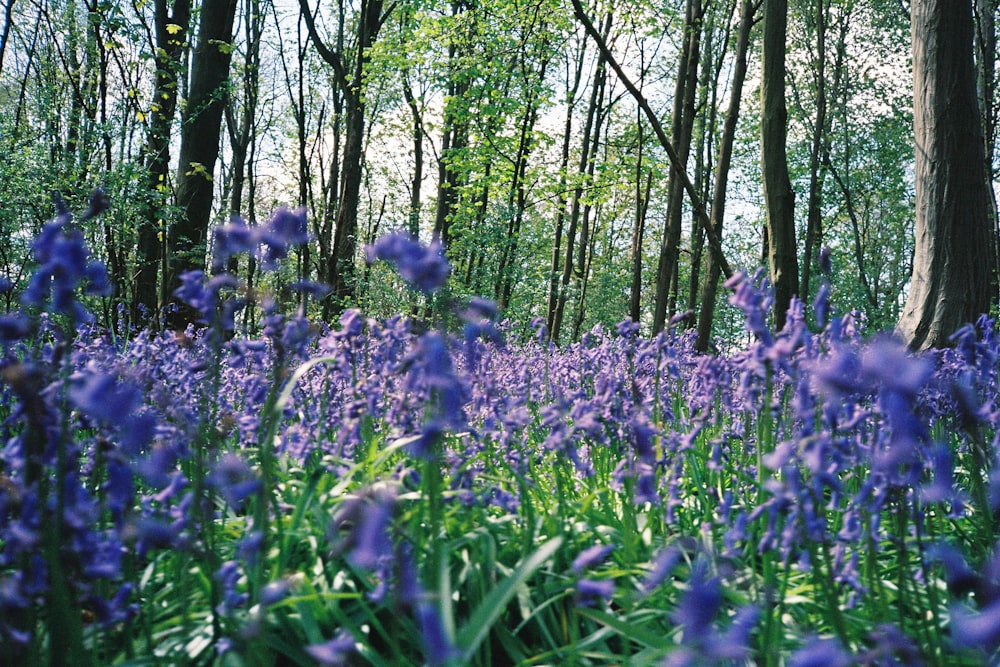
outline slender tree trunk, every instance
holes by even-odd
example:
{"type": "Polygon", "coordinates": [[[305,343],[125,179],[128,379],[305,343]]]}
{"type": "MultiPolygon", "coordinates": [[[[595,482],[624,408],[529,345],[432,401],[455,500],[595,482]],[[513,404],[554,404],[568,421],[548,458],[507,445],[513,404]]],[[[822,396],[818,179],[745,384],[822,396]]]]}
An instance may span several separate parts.
{"type": "Polygon", "coordinates": [[[948,346],[951,333],[989,310],[997,295],[997,275],[995,267],[996,242],[984,152],[985,144],[978,108],[973,53],[973,24],[971,0],[913,0],[911,6],[914,82],[916,233],[912,278],[907,300],[897,330],[912,349],[948,346]]]}
{"type": "Polygon", "coordinates": [[[421,111],[410,87],[409,76],[404,68],[402,86],[404,97],[411,114],[411,138],[414,161],[414,167],[410,189],[410,208],[407,226],[408,231],[413,238],[417,238],[419,231],[419,224],[422,205],[421,191],[423,182],[424,156],[423,144],[425,133],[423,125],[421,111]]]}
{"type": "MultiPolygon", "coordinates": [[[[249,162],[252,144],[256,141],[255,122],[259,92],[260,48],[263,26],[259,0],[246,0],[243,14],[244,36],[246,43],[246,56],[241,79],[243,86],[242,109],[236,110],[234,100],[229,98],[226,108],[226,119],[232,153],[232,179],[229,210],[231,215],[236,216],[244,215],[244,195],[250,170],[249,162]]],[[[232,257],[228,269],[230,273],[237,273],[237,257],[232,257]]]]}
{"type": "Polygon", "coordinates": [[[641,318],[641,293],[643,273],[642,250],[646,217],[650,198],[652,179],[652,169],[646,169],[645,185],[643,187],[643,153],[644,137],[642,120],[640,115],[637,121],[637,152],[635,182],[635,218],[631,240],[630,259],[631,268],[630,303],[629,309],[630,319],[634,322],[639,322],[641,318]]]}
{"type": "MultiPolygon", "coordinates": [[[[204,0],[201,9],[198,42],[193,52],[190,88],[182,125],[176,197],[181,213],[168,232],[167,274],[164,281],[166,292],[164,302],[173,299],[173,292],[180,284],[180,277],[185,271],[205,268],[206,239],[211,217],[214,188],[214,171],[219,152],[226,83],[229,75],[233,24],[237,5],[236,0],[204,0]]],[[[178,309],[168,317],[172,328],[183,328],[194,319],[194,314],[185,304],[178,304],[178,309]]]]}
{"type": "MultiPolygon", "coordinates": [[[[718,155],[711,213],[711,225],[718,238],[722,237],[729,172],[742,98],[742,93],[748,66],[748,54],[751,30],[755,22],[756,7],[753,0],[743,0],[741,7],[740,24],[734,61],[735,61],[728,108],[723,123],[723,132],[718,155]]],[[[707,351],[713,323],[718,284],[722,270],[717,258],[710,254],[708,260],[707,273],[702,292],[698,323],[698,339],[695,349],[700,352],[707,351]]]]}
{"type": "Polygon", "coordinates": [[[138,325],[157,326],[159,307],[158,277],[160,265],[164,258],[165,211],[169,192],[170,137],[178,96],[178,86],[190,21],[190,0],[176,0],[170,10],[166,0],[154,0],[154,23],[156,43],[153,99],[148,118],[149,123],[144,151],[147,176],[146,194],[138,231],[135,273],[133,279],[134,291],[131,299],[132,321],[138,325]]]}
{"type": "MultiPolygon", "coordinates": [[[[550,340],[558,307],[560,278],[562,262],[562,239],[564,223],[568,212],[569,198],[566,192],[571,138],[577,94],[581,80],[586,50],[586,39],[581,41],[576,55],[573,82],[567,92],[567,105],[559,169],[559,185],[558,189],[559,203],[555,223],[555,234],[550,266],[549,289],[546,313],[546,327],[550,340]]],[[[567,60],[567,81],[571,63],[567,60]]]]}
{"type": "Polygon", "coordinates": [[[786,149],[787,110],[785,103],[785,61],[787,18],[787,0],[764,0],[764,32],[762,49],[761,120],[761,167],[765,202],[768,246],[767,251],[771,279],[774,289],[774,326],[777,331],[784,327],[787,309],[798,289],[798,263],[795,237],[794,196],[789,177],[786,149]]]}
{"type": "MultiPolygon", "coordinates": [[[[694,119],[694,102],[696,96],[701,30],[702,8],[700,0],[687,0],[684,31],[685,37],[678,63],[678,70],[675,85],[672,118],[672,142],[678,154],[680,170],[686,170],[694,119]]],[[[654,333],[663,330],[666,320],[671,291],[678,269],[684,189],[679,170],[675,170],[670,173],[668,188],[669,198],[667,217],[662,238],[657,273],[653,328],[654,333]]]]}
{"type": "MultiPolygon", "coordinates": [[[[461,70],[459,62],[464,55],[459,52],[458,41],[466,43],[469,41],[457,39],[448,41],[448,64],[449,76],[447,87],[449,101],[445,105],[442,131],[441,150],[438,162],[438,186],[433,233],[447,247],[451,239],[450,222],[461,184],[462,171],[458,165],[462,153],[468,146],[468,127],[462,109],[463,100],[468,90],[468,78],[461,70]]],[[[454,0],[451,5],[452,17],[458,17],[471,8],[466,0],[454,0]]]]}
{"type": "MultiPolygon", "coordinates": [[[[603,55],[599,55],[592,85],[586,120],[581,141],[581,155],[578,170],[578,184],[574,188],[566,235],[566,245],[556,307],[549,333],[553,342],[559,341],[564,313],[570,284],[575,272],[579,273],[580,269],[574,267],[574,253],[576,249],[576,239],[582,211],[583,181],[590,169],[593,159],[590,153],[592,140],[596,131],[594,127],[599,125],[597,118],[600,112],[599,108],[602,103],[606,78],[605,59],[603,55]]],[[[601,33],[605,38],[609,34],[612,22],[612,14],[607,12],[601,33]]]]}
{"type": "Polygon", "coordinates": [[[826,14],[828,5],[825,0],[816,0],[815,28],[816,42],[815,76],[816,96],[816,111],[809,157],[809,192],[804,255],[799,292],[802,299],[808,301],[810,297],[810,283],[813,258],[822,237],[822,193],[825,171],[822,164],[824,141],[827,135],[826,62],[826,14]]]}
{"type": "Polygon", "coordinates": [[[3,69],[3,63],[6,50],[12,25],[12,16],[15,0],[6,0],[4,7],[4,22],[0,34],[0,73],[3,69]]]}
{"type": "Polygon", "coordinates": [[[366,128],[366,106],[363,76],[370,49],[375,42],[385,18],[382,14],[383,0],[362,0],[357,19],[355,51],[349,65],[339,49],[335,51],[325,44],[318,34],[313,17],[306,0],[300,0],[300,6],[312,41],[321,57],[333,68],[335,77],[343,95],[345,107],[344,125],[345,135],[341,168],[339,199],[331,255],[331,273],[328,278],[332,293],[331,315],[335,315],[356,297],[356,259],[360,194],[363,177],[364,143],[366,128]]]}

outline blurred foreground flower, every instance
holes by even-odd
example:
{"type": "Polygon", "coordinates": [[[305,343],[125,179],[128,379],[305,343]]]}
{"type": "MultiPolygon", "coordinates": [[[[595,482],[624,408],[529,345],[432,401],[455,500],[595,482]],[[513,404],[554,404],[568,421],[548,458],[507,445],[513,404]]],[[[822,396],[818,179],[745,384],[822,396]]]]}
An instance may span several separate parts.
{"type": "Polygon", "coordinates": [[[443,286],[452,268],[444,256],[442,244],[437,240],[425,247],[407,233],[398,232],[381,237],[375,244],[367,246],[366,253],[369,264],[377,260],[385,260],[395,265],[400,274],[415,289],[428,294],[443,286]]]}

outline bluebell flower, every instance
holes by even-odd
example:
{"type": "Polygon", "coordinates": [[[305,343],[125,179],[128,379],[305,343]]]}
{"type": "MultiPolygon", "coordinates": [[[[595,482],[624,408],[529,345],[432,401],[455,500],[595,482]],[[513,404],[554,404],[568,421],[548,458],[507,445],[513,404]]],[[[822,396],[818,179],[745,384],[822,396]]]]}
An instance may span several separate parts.
{"type": "Polygon", "coordinates": [[[219,606],[215,611],[221,615],[226,615],[246,604],[248,596],[238,590],[238,585],[242,576],[242,572],[239,563],[232,559],[223,563],[214,574],[214,578],[218,581],[222,589],[222,600],[219,606]]]}
{"type": "Polygon", "coordinates": [[[45,225],[42,232],[33,243],[34,256],[39,265],[29,280],[28,287],[22,295],[23,305],[47,309],[68,316],[76,323],[86,321],[90,316],[77,299],[76,293],[79,288],[85,294],[95,296],[108,296],[111,290],[104,264],[91,260],[81,230],[68,228],[69,215],[60,215],[45,225]]]}
{"type": "Polygon", "coordinates": [[[265,224],[259,230],[259,243],[263,250],[260,257],[262,270],[269,271],[276,269],[279,261],[287,257],[289,248],[307,243],[310,237],[308,232],[306,208],[301,207],[292,211],[282,206],[275,211],[265,224]]]}
{"type": "Polygon", "coordinates": [[[413,288],[428,294],[435,291],[444,285],[451,271],[451,266],[445,258],[442,244],[436,239],[428,246],[424,246],[407,234],[399,231],[382,237],[374,244],[367,247],[366,252],[369,263],[379,260],[388,261],[396,267],[400,274],[413,288]]]}
{"type": "Polygon", "coordinates": [[[355,641],[349,633],[343,630],[339,630],[332,639],[326,642],[307,646],[306,651],[318,664],[324,667],[340,667],[347,664],[348,658],[355,650],[355,641]]]}
{"type": "Polygon", "coordinates": [[[819,256],[819,264],[821,272],[828,276],[832,274],[832,249],[828,246],[823,246],[820,251],[819,256]]]}
{"type": "Polygon", "coordinates": [[[223,455],[213,468],[207,479],[208,484],[219,492],[230,506],[238,510],[242,507],[244,502],[261,488],[261,480],[247,462],[235,454],[228,453],[223,455]]]}
{"type": "Polygon", "coordinates": [[[141,557],[156,549],[165,548],[174,545],[178,532],[175,526],[163,519],[152,517],[142,517],[137,522],[135,528],[137,538],[136,549],[137,554],[141,557]]]}
{"type": "Polygon", "coordinates": [[[115,423],[130,415],[140,403],[141,396],[137,388],[126,383],[121,382],[113,376],[101,373],[88,373],[73,377],[69,395],[76,407],[89,416],[105,424],[115,423]]]}
{"type": "Polygon", "coordinates": [[[601,564],[614,549],[614,544],[602,545],[598,544],[583,550],[574,560],[571,567],[574,573],[579,574],[594,567],[601,564]]]}
{"type": "Polygon", "coordinates": [[[721,608],[723,599],[720,582],[717,577],[708,577],[707,566],[700,558],[693,566],[688,590],[671,616],[675,622],[683,628],[682,642],[689,643],[700,637],[707,637],[711,630],[711,624],[721,608]]]}
{"type": "Polygon", "coordinates": [[[575,598],[578,606],[585,607],[590,607],[605,603],[610,600],[615,590],[615,585],[613,580],[596,580],[583,578],[577,581],[575,598]]]}
{"type": "Polygon", "coordinates": [[[854,663],[850,656],[836,640],[830,639],[813,638],[805,645],[790,655],[788,663],[789,667],[848,667],[854,663]]]}
{"type": "Polygon", "coordinates": [[[22,313],[7,313],[0,316],[0,343],[9,343],[17,341],[27,337],[31,331],[30,323],[22,313]]]}
{"type": "Polygon", "coordinates": [[[275,604],[287,597],[291,587],[290,581],[284,578],[279,580],[270,582],[261,589],[259,598],[261,604],[267,606],[275,604]]]}
{"type": "Polygon", "coordinates": [[[427,665],[432,667],[447,664],[450,660],[458,655],[458,651],[449,637],[437,608],[427,600],[421,600],[417,605],[415,611],[422,641],[424,646],[427,665]]]}
{"type": "Polygon", "coordinates": [[[393,558],[393,542],[389,533],[395,506],[395,491],[391,489],[374,489],[343,502],[327,531],[334,555],[338,555],[346,552],[348,561],[356,567],[374,570],[393,558]]]}
{"type": "Polygon", "coordinates": [[[262,531],[258,530],[249,530],[243,537],[236,542],[235,549],[235,555],[250,566],[254,565],[259,557],[264,544],[264,535],[262,531]]]}
{"type": "Polygon", "coordinates": [[[228,224],[216,227],[213,236],[213,272],[219,272],[225,269],[229,259],[234,256],[241,254],[254,252],[259,244],[259,235],[247,225],[245,221],[239,216],[234,216],[228,224]]]}
{"type": "Polygon", "coordinates": [[[81,215],[81,220],[85,221],[98,216],[110,208],[110,202],[102,188],[96,188],[91,194],[88,200],[88,207],[85,212],[81,215]]]}
{"type": "Polygon", "coordinates": [[[979,649],[989,654],[993,653],[1000,645],[1000,600],[995,600],[983,607],[977,612],[972,612],[962,607],[956,606],[951,609],[951,633],[954,640],[959,646],[979,649]]]}
{"type": "Polygon", "coordinates": [[[680,549],[675,546],[669,546],[660,550],[654,558],[650,571],[644,579],[640,587],[641,592],[647,595],[661,585],[666,578],[672,572],[674,568],[679,562],[682,554],[680,549]]]}

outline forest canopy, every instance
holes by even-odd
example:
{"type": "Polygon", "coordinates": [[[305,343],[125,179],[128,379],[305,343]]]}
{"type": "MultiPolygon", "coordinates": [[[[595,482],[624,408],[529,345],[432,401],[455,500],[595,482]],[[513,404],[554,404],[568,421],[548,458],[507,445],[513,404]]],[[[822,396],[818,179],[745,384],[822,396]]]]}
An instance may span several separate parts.
{"type": "MultiPolygon", "coordinates": [[[[95,309],[107,327],[160,326],[184,327],[192,314],[169,308],[183,271],[211,266],[213,228],[238,215],[254,226],[279,206],[304,207],[310,237],[284,272],[262,278],[252,258],[227,267],[249,288],[283,294],[294,281],[313,280],[331,286],[326,296],[297,297],[307,309],[329,320],[351,306],[379,316],[419,308],[422,302],[387,271],[366,263],[364,248],[389,230],[441,241],[454,268],[447,288],[450,295],[490,297],[513,323],[543,318],[552,341],[576,341],[585,330],[630,318],[651,334],[672,323],[726,343],[744,334],[719,282],[730,272],[768,267],[780,306],[794,294],[808,304],[829,281],[837,308],[862,312],[871,331],[893,328],[901,318],[913,268],[916,180],[912,57],[916,36],[907,5],[879,0],[712,1],[599,3],[580,0],[426,0],[274,3],[269,0],[6,1],[0,47],[0,171],[0,275],[18,287],[31,271],[30,240],[53,214],[53,192],[79,210],[96,186],[109,198],[109,211],[84,224],[88,242],[108,267],[114,291],[95,309]],[[828,272],[819,266],[822,249],[828,249],[828,272]]],[[[990,239],[996,236],[991,181],[995,166],[995,7],[982,1],[967,16],[975,25],[955,47],[971,61],[970,90],[977,102],[990,239]]],[[[995,275],[996,250],[985,260],[995,275]]],[[[250,309],[242,326],[257,327],[250,309]]]]}

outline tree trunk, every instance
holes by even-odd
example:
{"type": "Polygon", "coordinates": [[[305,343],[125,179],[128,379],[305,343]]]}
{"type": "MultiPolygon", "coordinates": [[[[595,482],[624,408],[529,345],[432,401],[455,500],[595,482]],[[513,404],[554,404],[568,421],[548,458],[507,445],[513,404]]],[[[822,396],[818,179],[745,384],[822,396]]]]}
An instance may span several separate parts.
{"type": "MultiPolygon", "coordinates": [[[[743,0],[731,87],[729,104],[723,123],[723,133],[718,156],[711,212],[711,225],[718,239],[722,237],[729,172],[742,98],[742,91],[747,71],[747,57],[756,8],[753,0],[743,0]]],[[[722,268],[715,255],[709,254],[707,272],[702,293],[698,324],[698,337],[696,351],[707,352],[713,322],[718,284],[722,268]]]]}
{"type": "MultiPolygon", "coordinates": [[[[572,84],[567,91],[567,105],[559,169],[559,182],[558,191],[559,203],[555,221],[554,240],[550,266],[549,287],[546,314],[546,329],[550,339],[554,324],[560,294],[559,290],[562,261],[562,245],[563,227],[567,216],[569,199],[566,193],[567,177],[572,129],[578,89],[581,82],[587,41],[581,39],[574,63],[574,75],[572,84]]],[[[566,68],[570,68],[569,60],[566,68]]]]}
{"type": "Polygon", "coordinates": [[[826,66],[826,17],[827,5],[826,0],[816,0],[815,28],[816,54],[815,64],[816,110],[809,157],[809,191],[806,234],[804,242],[804,256],[799,293],[802,299],[807,301],[810,297],[810,284],[813,259],[822,236],[822,220],[821,213],[823,184],[825,171],[822,167],[822,159],[824,152],[824,142],[827,135],[826,66]]]}
{"type": "MultiPolygon", "coordinates": [[[[992,182],[993,176],[993,161],[996,149],[997,109],[996,104],[996,68],[997,46],[996,24],[997,0],[975,0],[975,34],[977,61],[977,83],[979,102],[986,148],[985,154],[987,178],[992,182]]],[[[991,186],[990,191],[990,200],[994,222],[995,236],[1000,237],[1000,217],[998,213],[996,196],[991,186]]],[[[996,269],[1000,276],[1000,248],[994,260],[996,269]]]]}
{"type": "MultiPolygon", "coordinates": [[[[574,268],[574,253],[576,246],[576,240],[582,212],[581,203],[583,195],[583,181],[587,173],[592,173],[591,167],[593,159],[590,153],[593,135],[598,134],[594,127],[600,124],[598,118],[603,98],[606,78],[605,59],[603,55],[599,55],[592,85],[586,120],[581,141],[581,154],[578,171],[578,184],[574,189],[566,233],[566,245],[559,287],[559,294],[549,333],[553,342],[559,341],[569,288],[574,273],[580,274],[581,268],[574,268]]],[[[609,11],[605,17],[601,35],[606,39],[612,24],[613,15],[609,11]]]]}
{"type": "Polygon", "coordinates": [[[973,57],[972,1],[914,0],[911,4],[914,86],[916,235],[911,285],[897,331],[912,349],[947,346],[951,333],[988,310],[996,297],[997,279],[994,260],[996,249],[988,178],[985,172],[985,144],[979,115],[973,57]]]}
{"type": "Polygon", "coordinates": [[[679,171],[686,170],[694,119],[694,101],[696,97],[701,29],[702,9],[700,0],[687,0],[684,32],[685,37],[678,63],[678,70],[675,86],[672,116],[672,141],[680,161],[680,170],[671,170],[668,187],[669,197],[667,218],[663,233],[658,265],[653,323],[653,331],[658,332],[663,329],[666,321],[671,290],[678,268],[684,188],[679,171]]]}
{"type": "MultiPolygon", "coordinates": [[[[206,240],[212,211],[215,166],[219,153],[221,127],[224,110],[225,88],[229,74],[233,25],[237,4],[236,0],[204,0],[201,9],[198,42],[192,56],[190,88],[182,125],[176,196],[181,213],[170,229],[168,238],[167,274],[164,281],[165,294],[164,302],[173,299],[173,292],[179,286],[181,273],[205,267],[206,240]]],[[[178,310],[169,317],[171,328],[182,328],[193,321],[195,315],[186,305],[178,304],[178,310]]]]}
{"type": "Polygon", "coordinates": [[[156,39],[153,102],[150,109],[148,131],[144,150],[147,174],[147,191],[143,215],[139,223],[135,274],[133,279],[134,291],[131,301],[132,321],[138,325],[157,326],[159,305],[158,279],[159,268],[163,258],[165,227],[163,221],[169,190],[170,136],[177,102],[178,86],[190,19],[190,0],[175,0],[172,11],[168,11],[167,0],[155,0],[155,29],[156,39]]]}
{"type": "Polygon", "coordinates": [[[328,309],[330,315],[335,315],[356,297],[356,265],[358,211],[363,173],[364,147],[366,120],[365,94],[363,76],[371,47],[375,42],[385,18],[382,14],[383,0],[362,0],[357,19],[355,50],[351,62],[347,63],[338,43],[336,51],[330,49],[319,36],[307,0],[300,0],[300,7],[309,32],[310,38],[320,55],[334,71],[334,77],[343,96],[345,105],[345,136],[340,176],[339,200],[327,279],[331,288],[332,306],[328,309]]]}
{"type": "Polygon", "coordinates": [[[774,329],[783,329],[787,310],[798,289],[798,265],[795,236],[794,197],[789,178],[786,148],[785,60],[787,17],[787,0],[764,0],[764,31],[762,51],[761,116],[761,166],[766,213],[768,262],[774,291],[774,329]]]}

